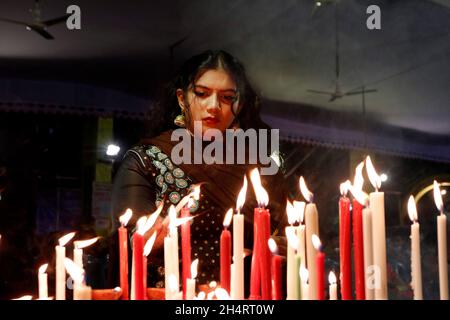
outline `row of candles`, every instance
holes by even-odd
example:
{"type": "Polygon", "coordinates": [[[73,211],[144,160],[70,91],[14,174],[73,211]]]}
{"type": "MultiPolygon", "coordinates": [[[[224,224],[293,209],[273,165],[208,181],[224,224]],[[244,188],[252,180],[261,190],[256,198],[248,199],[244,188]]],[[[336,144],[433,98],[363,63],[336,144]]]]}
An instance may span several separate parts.
{"type": "MultiPolygon", "coordinates": [[[[374,169],[371,159],[367,157],[365,163],[369,179],[375,191],[367,195],[362,189],[364,182],[362,174],[364,161],[357,166],[353,185],[349,180],[342,184],[339,205],[340,288],[343,301],[353,299],[352,283],[351,234],[353,230],[353,253],[356,300],[387,299],[386,245],[384,193],[379,191],[381,178],[374,169]],[[352,204],[346,194],[349,190],[354,196],[352,204]]],[[[288,241],[287,254],[287,299],[325,300],[325,255],[319,236],[318,210],[313,200],[313,195],[302,176],[299,182],[300,190],[307,203],[300,201],[288,202],[286,208],[289,224],[284,231],[288,241]]],[[[190,194],[183,198],[176,207],[172,206],[168,209],[169,223],[168,232],[164,240],[165,299],[200,299],[207,294],[196,295],[196,278],[198,259],[191,263],[190,222],[194,217],[190,215],[190,207],[199,199],[200,189],[198,184],[190,194]],[[180,281],[178,235],[178,226],[181,226],[182,259],[181,280],[182,291],[180,291],[180,281]]],[[[262,186],[258,170],[254,170],[249,174],[259,207],[254,209],[254,238],[250,279],[250,299],[282,300],[282,257],[277,254],[277,245],[270,235],[270,211],[266,209],[269,199],[267,192],[262,186]]],[[[241,212],[247,194],[247,182],[246,177],[236,203],[236,213],[231,209],[226,213],[220,240],[220,287],[215,290],[215,296],[222,299],[244,299],[244,216],[241,212]],[[228,229],[233,219],[233,235],[228,229]]],[[[123,300],[146,300],[148,258],[156,238],[155,230],[144,246],[144,235],[153,227],[163,208],[162,203],[155,212],[138,220],[132,239],[132,260],[131,289],[128,284],[128,231],[126,227],[133,213],[129,208],[119,219],[121,224],[118,230],[120,265],[120,287],[123,300]]],[[[95,242],[97,238],[84,241],[75,241],[74,261],[65,257],[65,245],[73,238],[75,233],[70,233],[59,239],[56,250],[56,300],[65,300],[66,270],[74,281],[74,299],[91,299],[91,288],[86,286],[82,258],[82,249],[95,242]]],[[[440,291],[440,299],[448,299],[446,232],[446,218],[438,183],[434,181],[434,198],[440,213],[437,219],[440,291]]],[[[411,219],[411,264],[414,299],[422,299],[420,244],[420,232],[414,200],[411,196],[408,202],[408,212],[411,219]]],[[[39,299],[48,299],[46,264],[39,269],[39,299]]],[[[329,299],[338,299],[336,275],[331,271],[329,275],[329,299]]]]}

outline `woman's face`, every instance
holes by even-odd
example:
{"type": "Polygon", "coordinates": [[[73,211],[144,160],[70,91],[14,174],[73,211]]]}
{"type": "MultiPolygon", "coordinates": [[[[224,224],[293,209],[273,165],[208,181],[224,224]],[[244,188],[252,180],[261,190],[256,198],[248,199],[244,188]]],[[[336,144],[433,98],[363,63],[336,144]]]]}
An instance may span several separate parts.
{"type": "Polygon", "coordinates": [[[202,74],[188,91],[185,98],[181,89],[176,90],[179,103],[188,113],[188,120],[187,126],[193,133],[193,126],[195,121],[201,122],[202,126],[202,134],[205,134],[206,130],[211,129],[217,129],[223,132],[231,125],[234,119],[233,110],[234,105],[237,105],[237,91],[235,83],[227,72],[222,69],[211,69],[202,74]],[[185,109],[187,101],[188,110],[185,109]]]}

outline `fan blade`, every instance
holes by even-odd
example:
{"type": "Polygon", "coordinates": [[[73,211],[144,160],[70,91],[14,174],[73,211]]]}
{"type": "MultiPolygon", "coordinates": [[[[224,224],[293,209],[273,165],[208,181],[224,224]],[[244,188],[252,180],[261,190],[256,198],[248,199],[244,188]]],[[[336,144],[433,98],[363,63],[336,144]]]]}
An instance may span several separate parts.
{"type": "Polygon", "coordinates": [[[24,22],[10,19],[5,18],[1,18],[0,16],[0,21],[1,21],[17,24],[27,26],[29,26],[29,23],[24,22]]]}
{"type": "Polygon", "coordinates": [[[51,26],[63,22],[67,21],[67,19],[72,15],[70,14],[66,14],[66,15],[56,18],[40,22],[44,25],[47,26],[51,26]]]}
{"type": "Polygon", "coordinates": [[[328,92],[324,91],[316,90],[307,89],[308,92],[320,94],[332,95],[335,93],[331,92],[328,92]]]}
{"type": "Polygon", "coordinates": [[[44,29],[40,27],[38,27],[34,25],[29,25],[28,27],[39,34],[43,37],[48,40],[53,40],[54,38],[53,36],[44,29]]]}
{"type": "Polygon", "coordinates": [[[375,89],[368,89],[370,90],[359,91],[355,91],[346,93],[345,95],[354,95],[366,93],[377,92],[377,90],[375,89]]]}

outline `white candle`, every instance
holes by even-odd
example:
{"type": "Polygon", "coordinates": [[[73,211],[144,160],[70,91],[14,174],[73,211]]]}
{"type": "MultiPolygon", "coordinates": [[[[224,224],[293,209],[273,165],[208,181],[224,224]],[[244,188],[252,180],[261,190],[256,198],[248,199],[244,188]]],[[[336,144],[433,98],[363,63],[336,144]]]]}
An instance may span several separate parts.
{"type": "Polygon", "coordinates": [[[56,300],[65,300],[66,296],[65,287],[66,289],[66,273],[64,265],[65,253],[65,245],[74,237],[75,233],[73,232],[62,237],[58,240],[59,244],[55,247],[56,257],[56,282],[55,280],[56,288],[56,300]]]}
{"type": "Polygon", "coordinates": [[[309,277],[309,273],[307,269],[303,267],[300,267],[300,272],[299,270],[301,282],[301,292],[302,300],[310,300],[310,287],[308,281],[309,277]]]}
{"type": "Polygon", "coordinates": [[[372,215],[369,207],[365,207],[362,212],[363,222],[363,234],[364,258],[365,282],[365,300],[374,300],[374,287],[371,281],[371,274],[370,269],[373,264],[373,257],[372,234],[372,215]]]}
{"type": "Polygon", "coordinates": [[[187,281],[186,296],[186,300],[193,300],[195,296],[196,286],[196,281],[195,279],[197,275],[198,265],[199,260],[197,259],[193,261],[191,265],[191,278],[188,278],[187,281]]]}
{"type": "Polygon", "coordinates": [[[77,265],[69,258],[64,258],[64,264],[65,268],[70,275],[73,280],[73,300],[92,300],[92,288],[88,286],[84,285],[84,280],[85,274],[84,270],[77,265]]]}
{"type": "Polygon", "coordinates": [[[379,281],[376,281],[375,286],[375,300],[384,300],[388,299],[387,282],[387,268],[386,245],[385,218],[384,197],[384,193],[378,191],[381,185],[381,177],[376,173],[369,156],[366,159],[366,166],[369,179],[376,190],[375,192],[370,193],[369,197],[370,207],[372,214],[372,234],[373,256],[373,266],[376,270],[374,271],[379,274],[379,281]]]}
{"type": "Polygon", "coordinates": [[[80,267],[81,268],[83,268],[83,248],[90,246],[98,240],[98,237],[96,237],[88,240],[78,241],[74,241],[74,252],[73,250],[74,263],[80,267]]]}
{"type": "Polygon", "coordinates": [[[38,281],[39,299],[42,300],[47,300],[48,298],[48,276],[46,272],[48,265],[49,264],[44,264],[39,268],[38,277],[38,281]]]}
{"type": "Polygon", "coordinates": [[[421,261],[420,244],[420,227],[418,222],[417,211],[413,195],[409,197],[407,208],[409,216],[412,222],[411,229],[411,273],[412,279],[411,284],[414,294],[414,300],[423,300],[422,287],[421,261]]]}
{"type": "Polygon", "coordinates": [[[176,210],[174,206],[170,206],[169,211],[169,232],[164,240],[165,274],[165,289],[166,299],[175,299],[179,291],[179,266],[178,241],[177,220],[182,220],[176,218],[176,210]]]}
{"type": "Polygon", "coordinates": [[[296,235],[296,227],[292,226],[285,227],[286,236],[288,244],[287,251],[287,300],[295,300],[299,299],[299,294],[298,290],[299,282],[299,270],[297,269],[296,250],[298,246],[298,239],[296,235]]]}
{"type": "Polygon", "coordinates": [[[447,249],[447,229],[446,231],[447,219],[444,210],[441,193],[437,181],[434,181],[434,198],[436,206],[440,213],[437,218],[437,226],[438,248],[439,277],[440,285],[440,300],[449,300],[448,289],[448,272],[447,249]]]}
{"type": "Polygon", "coordinates": [[[328,279],[329,281],[329,296],[330,300],[337,300],[337,280],[335,275],[333,271],[330,271],[328,279]]]}
{"type": "Polygon", "coordinates": [[[233,220],[233,256],[234,274],[232,279],[231,284],[232,289],[231,298],[237,300],[244,300],[244,216],[240,213],[245,201],[247,189],[247,180],[245,175],[243,185],[238,196],[236,204],[237,214],[234,215],[233,220]]]}
{"type": "Polygon", "coordinates": [[[298,221],[300,224],[297,228],[297,234],[299,241],[299,245],[297,251],[297,255],[301,256],[300,257],[300,262],[305,268],[306,266],[306,246],[305,229],[305,225],[303,224],[304,220],[305,208],[306,204],[307,203],[298,201],[294,201],[294,208],[298,216],[298,221]]]}

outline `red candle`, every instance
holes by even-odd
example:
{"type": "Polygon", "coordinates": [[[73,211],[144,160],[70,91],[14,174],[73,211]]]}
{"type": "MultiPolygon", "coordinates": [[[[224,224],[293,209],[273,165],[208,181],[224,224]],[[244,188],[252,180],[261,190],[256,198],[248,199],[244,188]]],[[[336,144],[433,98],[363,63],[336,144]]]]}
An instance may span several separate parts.
{"type": "Polygon", "coordinates": [[[255,208],[254,215],[254,222],[253,224],[254,228],[254,232],[253,236],[254,236],[252,257],[251,266],[251,274],[250,291],[250,295],[249,300],[257,300],[261,298],[261,294],[260,292],[261,288],[260,275],[260,260],[259,256],[260,256],[259,248],[260,250],[259,241],[261,229],[260,224],[259,214],[255,208]]]}
{"type": "Polygon", "coordinates": [[[147,287],[147,266],[148,260],[147,262],[147,258],[144,254],[143,259],[143,286],[144,290],[143,295],[143,300],[147,300],[147,293],[146,295],[147,287]]]}
{"type": "Polygon", "coordinates": [[[122,290],[122,294],[121,299],[124,300],[129,300],[128,270],[128,237],[127,230],[125,227],[132,215],[131,209],[127,209],[124,215],[120,216],[119,219],[121,226],[118,230],[119,244],[119,262],[120,282],[120,286],[122,290]]]}
{"type": "Polygon", "coordinates": [[[315,235],[313,235],[313,242],[314,246],[318,252],[316,256],[317,279],[317,299],[320,300],[325,300],[325,255],[322,251],[322,247],[320,241],[320,239],[315,235]]]}
{"type": "Polygon", "coordinates": [[[272,253],[271,265],[272,287],[272,300],[282,300],[282,271],[281,267],[282,257],[277,254],[278,249],[276,244],[273,239],[269,239],[268,243],[270,250],[272,253]]]}
{"type": "Polygon", "coordinates": [[[143,254],[144,240],[143,236],[136,231],[133,236],[133,261],[135,268],[134,275],[135,297],[136,300],[144,300],[144,289],[143,268],[144,268],[143,263],[144,263],[143,254]]]}
{"type": "MultiPolygon", "coordinates": [[[[182,279],[183,295],[183,299],[186,299],[187,279],[191,279],[191,250],[190,227],[190,221],[186,221],[188,222],[183,223],[181,227],[182,254],[182,279]]],[[[190,209],[187,207],[183,207],[181,210],[181,218],[186,218],[190,217],[190,209]]]]}
{"type": "Polygon", "coordinates": [[[351,227],[350,204],[350,200],[345,196],[348,188],[348,182],[341,184],[341,192],[342,196],[339,201],[339,226],[340,234],[339,232],[340,254],[340,270],[341,292],[342,300],[352,300],[351,277],[351,227]]]}
{"type": "Polygon", "coordinates": [[[355,198],[353,201],[352,219],[353,217],[353,239],[354,261],[355,276],[356,298],[358,300],[365,300],[365,283],[364,260],[363,233],[362,228],[362,213],[363,207],[355,198]]]}
{"type": "Polygon", "coordinates": [[[261,273],[261,296],[263,300],[271,300],[271,259],[270,252],[268,246],[268,241],[270,237],[270,215],[268,209],[262,209],[258,208],[257,210],[259,210],[262,229],[260,241],[259,240],[260,245],[261,273]]]}
{"type": "Polygon", "coordinates": [[[231,232],[227,229],[231,222],[233,212],[230,208],[226,214],[223,224],[224,226],[220,239],[220,281],[221,287],[229,293],[230,293],[230,285],[231,263],[231,232]]]}

